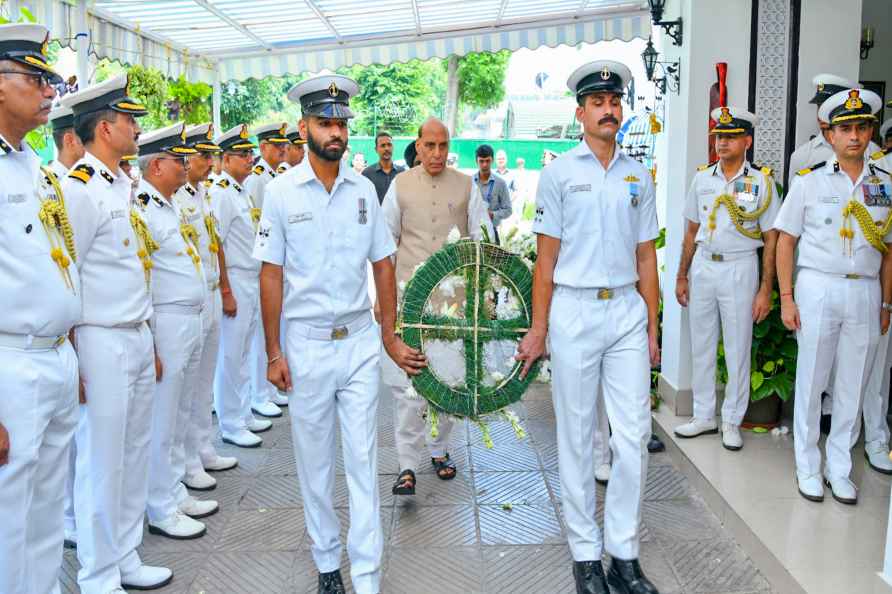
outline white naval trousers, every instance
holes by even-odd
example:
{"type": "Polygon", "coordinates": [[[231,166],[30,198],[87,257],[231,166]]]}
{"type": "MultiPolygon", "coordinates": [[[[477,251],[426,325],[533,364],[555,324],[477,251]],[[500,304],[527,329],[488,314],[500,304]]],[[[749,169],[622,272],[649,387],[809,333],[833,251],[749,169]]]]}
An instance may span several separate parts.
{"type": "Polygon", "coordinates": [[[306,337],[302,327],[289,321],[286,336],[286,353],[293,386],[289,399],[292,434],[297,471],[313,558],[320,573],[340,568],[341,546],[339,539],[340,525],[334,507],[337,427],[339,422],[346,478],[349,492],[350,525],[347,540],[353,586],[357,594],[379,594],[383,539],[377,478],[377,408],[380,377],[380,333],[369,317],[368,326],[342,340],[320,340],[306,337]]]}
{"type": "Polygon", "coordinates": [[[650,369],[647,330],[647,309],[644,301],[633,285],[615,289],[611,299],[598,300],[596,290],[555,287],[549,318],[549,350],[551,354],[552,390],[557,427],[559,467],[563,507],[571,553],[575,561],[600,560],[604,547],[611,556],[626,560],[638,558],[642,492],[647,470],[647,441],[651,432],[649,385],[650,369]],[[597,418],[599,385],[611,426],[610,448],[613,454],[611,477],[606,492],[603,545],[596,521],[596,496],[592,448],[597,418]]]}
{"type": "Polygon", "coordinates": [[[82,405],[76,434],[77,460],[75,475],[75,508],[78,536],[78,558],[81,565],[77,580],[82,594],[105,594],[120,586],[120,574],[137,570],[142,564],[135,549],[141,544],[147,494],[152,402],[155,379],[153,339],[147,322],[133,328],[77,327],[76,338],[81,375],[84,381],[87,403],[82,405]]]}
{"type": "Polygon", "coordinates": [[[872,361],[869,378],[863,397],[864,440],[866,448],[872,445],[876,447],[889,450],[890,433],[887,418],[889,405],[890,373],[892,350],[889,349],[890,331],[879,337],[876,353],[872,361]]]}
{"type": "Polygon", "coordinates": [[[246,423],[251,413],[251,347],[256,327],[259,322],[259,278],[256,272],[233,268],[228,270],[230,287],[237,306],[237,313],[235,317],[221,316],[220,352],[214,382],[214,402],[222,437],[229,437],[246,428],[246,423]]]}
{"type": "Polygon", "coordinates": [[[450,415],[440,415],[438,425],[438,436],[433,439],[424,415],[428,405],[428,401],[419,396],[409,397],[405,392],[410,383],[407,375],[390,358],[382,347],[381,352],[383,381],[390,391],[396,407],[395,445],[397,450],[399,471],[410,469],[418,472],[419,464],[423,464],[422,455],[423,447],[426,443],[430,458],[441,458],[447,454],[454,422],[450,415]]]}
{"type": "MultiPolygon", "coordinates": [[[[262,321],[258,321],[255,329],[251,347],[251,352],[250,356],[251,360],[251,405],[258,406],[267,402],[276,395],[277,391],[276,387],[267,380],[267,368],[268,370],[265,342],[265,333],[263,327],[262,321]]],[[[260,306],[258,301],[258,312],[260,306]]]]}
{"type": "Polygon", "coordinates": [[[185,452],[185,469],[187,475],[193,475],[204,470],[204,464],[216,459],[217,453],[212,443],[212,426],[213,384],[220,344],[220,322],[222,315],[222,298],[215,282],[208,290],[201,316],[201,355],[195,387],[191,392],[191,405],[187,430],[184,446],[185,452]]]}
{"type": "Polygon", "coordinates": [[[610,428],[603,395],[599,393],[597,404],[596,423],[593,433],[594,460],[593,461],[595,468],[604,464],[611,464],[611,454],[609,441],[610,437],[610,428]]]}
{"type": "Polygon", "coordinates": [[[697,249],[690,271],[689,315],[692,355],[693,417],[710,422],[715,416],[717,347],[721,320],[721,332],[728,374],[721,414],[722,422],[740,426],[749,403],[752,335],[753,327],[752,308],[759,282],[759,260],[756,251],[722,256],[726,261],[713,261],[704,250],[697,249]]]}
{"type": "MultiPolygon", "coordinates": [[[[76,539],[76,524],[74,506],[74,494],[75,472],[77,451],[76,442],[73,438],[70,445],[67,464],[65,485],[63,521],[65,538],[71,538],[76,539]]],[[[75,417],[75,427],[76,427],[79,414],[79,408],[75,417]]]]}
{"type": "Polygon", "coordinates": [[[851,450],[858,436],[862,397],[880,334],[880,285],[876,278],[848,279],[808,269],[799,269],[795,290],[795,298],[799,311],[801,327],[797,334],[798,348],[794,409],[794,442],[797,473],[802,477],[821,473],[821,455],[818,445],[820,430],[821,392],[827,382],[834,360],[838,361],[833,391],[833,419],[830,433],[826,441],[827,473],[834,477],[849,477],[852,465],[851,450]]]}
{"type": "Polygon", "coordinates": [[[57,348],[31,349],[0,348],[0,421],[10,436],[9,462],[0,468],[0,591],[4,594],[57,594],[60,590],[58,578],[62,560],[62,539],[63,489],[66,475],[69,449],[76,423],[78,374],[77,360],[71,345],[66,341],[57,348]]]}
{"type": "Polygon", "coordinates": [[[201,306],[159,306],[155,308],[154,330],[155,347],[162,364],[162,377],[155,387],[152,408],[152,435],[149,468],[149,483],[147,503],[147,514],[150,521],[160,522],[174,515],[177,510],[177,504],[188,495],[181,482],[185,473],[184,444],[196,387],[201,356],[201,306]]]}

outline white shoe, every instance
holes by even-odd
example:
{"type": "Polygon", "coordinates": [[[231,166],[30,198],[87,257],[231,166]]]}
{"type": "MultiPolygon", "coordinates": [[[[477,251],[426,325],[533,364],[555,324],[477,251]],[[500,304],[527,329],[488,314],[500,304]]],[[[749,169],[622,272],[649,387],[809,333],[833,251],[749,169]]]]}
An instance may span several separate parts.
{"type": "Polygon", "coordinates": [[[246,424],[248,431],[255,433],[259,433],[264,432],[270,429],[272,425],[271,421],[252,417],[246,424]]]}
{"type": "Polygon", "coordinates": [[[282,413],[281,409],[272,402],[267,401],[260,404],[252,404],[251,410],[256,414],[266,417],[273,418],[281,417],[283,413],[282,413]]]}
{"type": "Polygon", "coordinates": [[[182,482],[187,487],[192,490],[201,491],[209,491],[215,489],[217,485],[217,480],[203,470],[201,470],[193,474],[186,474],[182,482]]]}
{"type": "Polygon", "coordinates": [[[191,496],[189,496],[178,504],[178,510],[182,513],[194,519],[200,519],[214,514],[219,511],[219,505],[217,501],[213,500],[200,500],[191,496]]]}
{"type": "Polygon", "coordinates": [[[729,423],[722,423],[722,442],[724,448],[733,451],[737,451],[743,448],[743,441],[740,432],[739,426],[729,423]]]}
{"type": "Polygon", "coordinates": [[[883,474],[892,474],[892,460],[890,460],[890,456],[888,448],[884,443],[875,443],[865,444],[865,456],[870,467],[874,470],[883,474]]]}
{"type": "Polygon", "coordinates": [[[206,528],[205,524],[190,518],[178,510],[176,513],[161,521],[148,523],[148,529],[150,533],[159,535],[178,540],[187,540],[202,537],[206,532],[206,528]]]}
{"type": "Polygon", "coordinates": [[[204,470],[207,472],[216,472],[228,470],[235,468],[238,464],[237,458],[216,455],[212,461],[203,464],[204,470]]]}
{"type": "Polygon", "coordinates": [[[716,434],[718,430],[715,420],[704,420],[693,418],[687,423],[679,426],[675,428],[674,432],[677,436],[685,438],[691,438],[705,434],[716,434]]]}
{"type": "Polygon", "coordinates": [[[834,499],[842,504],[853,505],[857,503],[857,489],[853,483],[846,477],[831,477],[825,473],[824,478],[825,484],[831,488],[831,493],[834,499]]]}
{"type": "Polygon", "coordinates": [[[258,448],[262,443],[262,439],[258,436],[246,429],[243,429],[232,435],[222,435],[222,441],[239,447],[248,448],[258,448]]]}
{"type": "Polygon", "coordinates": [[[270,398],[270,402],[280,407],[288,407],[288,398],[286,394],[278,391],[270,398]]]}
{"type": "Polygon", "coordinates": [[[600,465],[596,467],[595,472],[595,479],[597,483],[604,485],[608,484],[610,476],[611,470],[611,465],[606,463],[600,465]]]}
{"type": "Polygon", "coordinates": [[[173,578],[173,573],[170,569],[163,567],[157,567],[146,565],[141,565],[135,572],[129,573],[121,573],[121,583],[123,588],[138,590],[151,590],[160,588],[165,586],[171,582],[173,578]]]}
{"type": "Polygon", "coordinates": [[[822,502],[824,498],[824,491],[822,482],[819,474],[814,474],[806,476],[797,475],[797,480],[799,493],[808,500],[816,502],[822,502]]]}

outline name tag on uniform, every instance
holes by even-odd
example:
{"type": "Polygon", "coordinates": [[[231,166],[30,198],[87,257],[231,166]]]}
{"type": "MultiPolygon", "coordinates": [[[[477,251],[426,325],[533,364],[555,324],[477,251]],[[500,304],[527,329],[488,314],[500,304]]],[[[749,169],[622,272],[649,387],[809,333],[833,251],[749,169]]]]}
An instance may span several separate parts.
{"type": "Polygon", "coordinates": [[[570,193],[583,192],[587,192],[591,191],[591,184],[580,184],[574,185],[569,186],[568,192],[570,193]]]}
{"type": "Polygon", "coordinates": [[[312,220],[313,216],[312,212],[305,212],[292,215],[289,215],[288,219],[288,223],[291,224],[299,223],[312,220]]]}
{"type": "Polygon", "coordinates": [[[751,193],[737,193],[737,199],[743,202],[750,203],[755,202],[757,198],[755,194],[751,193]]]}
{"type": "Polygon", "coordinates": [[[9,194],[8,197],[8,203],[13,204],[18,204],[26,202],[26,194],[9,194]]]}
{"type": "Polygon", "coordinates": [[[863,184],[862,189],[864,196],[864,201],[866,206],[871,206],[888,207],[892,206],[892,192],[886,184],[863,184]]]}
{"type": "Polygon", "coordinates": [[[840,204],[840,198],[836,196],[822,196],[818,198],[818,202],[825,204],[840,204]]]}
{"type": "Polygon", "coordinates": [[[116,209],[118,210],[114,210],[110,211],[110,218],[113,219],[123,218],[125,215],[125,210],[121,209],[116,209]]]}

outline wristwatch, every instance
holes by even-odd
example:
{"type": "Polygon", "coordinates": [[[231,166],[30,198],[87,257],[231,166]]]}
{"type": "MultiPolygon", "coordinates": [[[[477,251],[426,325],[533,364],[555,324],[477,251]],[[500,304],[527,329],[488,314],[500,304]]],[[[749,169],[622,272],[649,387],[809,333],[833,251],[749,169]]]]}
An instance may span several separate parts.
{"type": "Polygon", "coordinates": [[[892,303],[882,303],[882,309],[888,312],[892,312],[892,303]]]}

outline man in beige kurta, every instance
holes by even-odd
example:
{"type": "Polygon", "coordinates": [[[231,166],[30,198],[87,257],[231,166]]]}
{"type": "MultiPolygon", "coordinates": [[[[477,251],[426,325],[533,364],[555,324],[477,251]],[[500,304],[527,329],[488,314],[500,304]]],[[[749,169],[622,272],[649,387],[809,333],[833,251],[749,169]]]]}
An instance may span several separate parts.
{"type": "MultiPolygon", "coordinates": [[[[470,176],[445,166],[449,150],[449,134],[441,121],[431,118],[420,127],[416,146],[421,165],[403,172],[395,177],[383,201],[383,212],[398,248],[395,256],[396,276],[401,292],[412,276],[417,265],[425,261],[443,246],[452,229],[457,228],[461,236],[482,239],[481,225],[485,225],[491,238],[493,233],[486,206],[470,176]]],[[[419,396],[407,396],[408,377],[387,357],[383,357],[383,379],[393,395],[397,408],[397,423],[395,438],[401,474],[393,490],[395,494],[415,494],[415,470],[421,458],[422,445],[425,440],[438,477],[446,481],[455,477],[456,469],[447,452],[453,422],[447,417],[440,417],[438,438],[432,438],[423,417],[427,402],[419,396]]]]}

